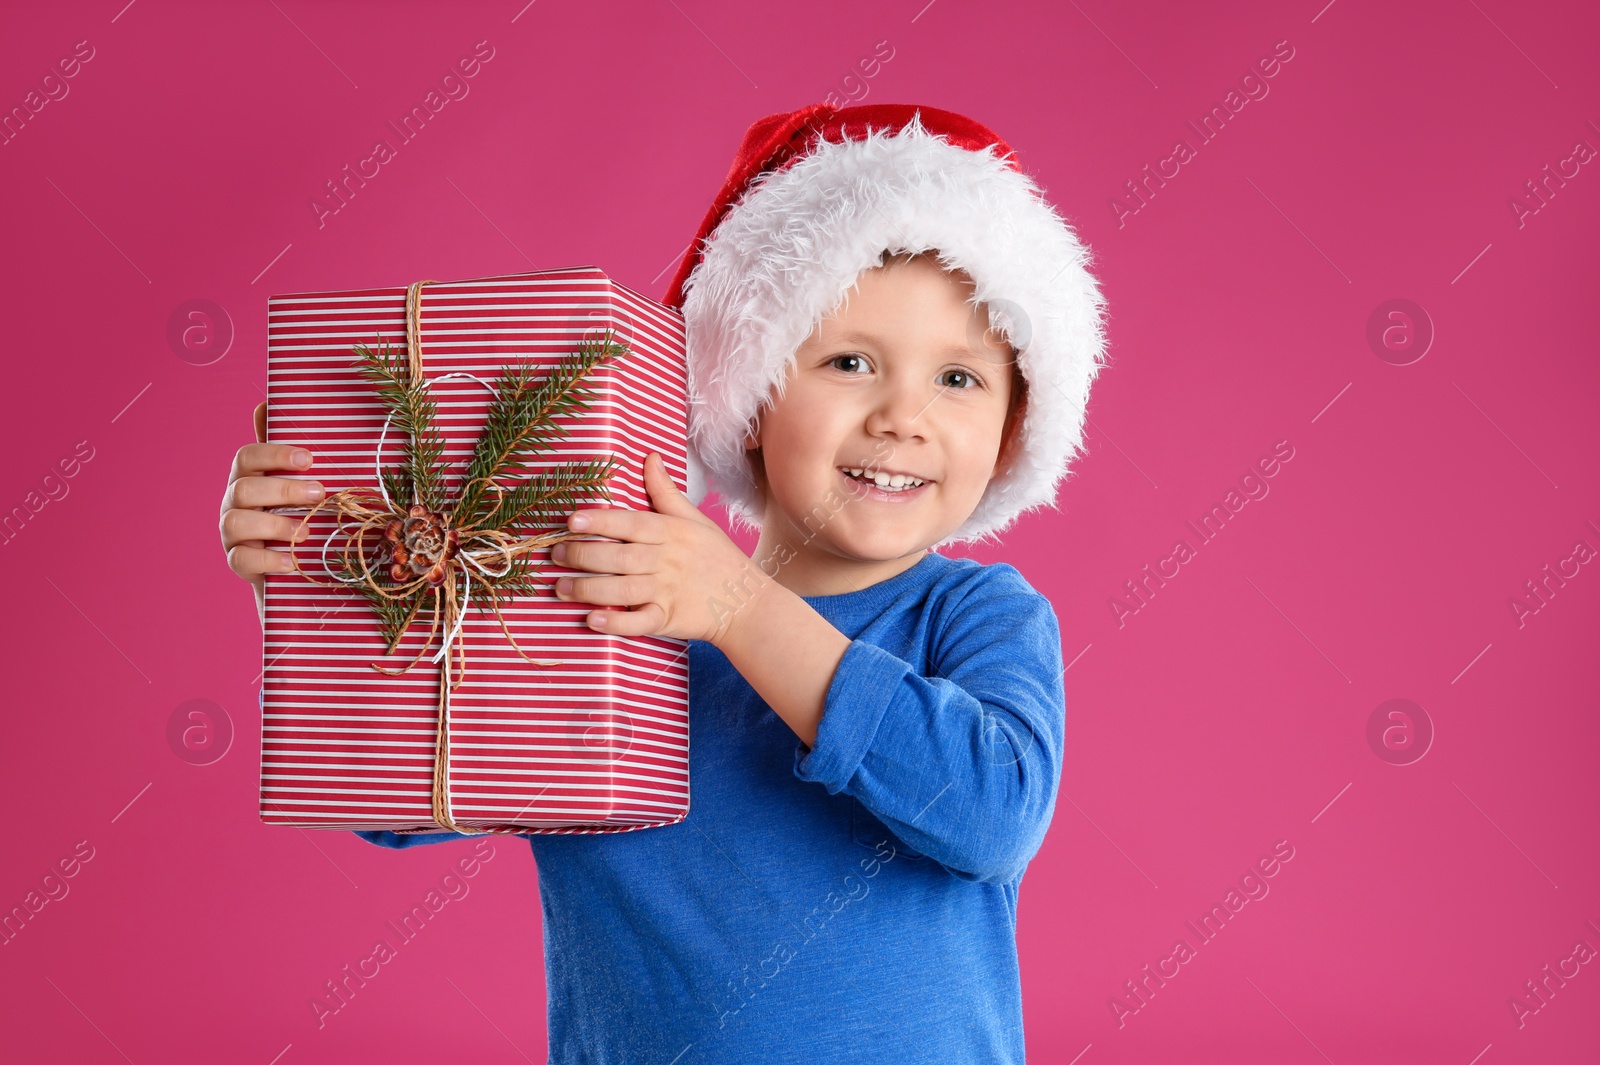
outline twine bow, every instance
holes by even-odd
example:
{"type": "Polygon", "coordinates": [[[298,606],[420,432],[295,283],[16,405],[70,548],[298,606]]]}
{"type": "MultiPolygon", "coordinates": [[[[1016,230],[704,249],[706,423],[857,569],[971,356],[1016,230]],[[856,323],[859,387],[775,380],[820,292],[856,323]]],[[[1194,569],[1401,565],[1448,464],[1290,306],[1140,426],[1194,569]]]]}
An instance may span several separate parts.
{"type": "MultiPolygon", "coordinates": [[[[352,487],[327,496],[303,517],[288,550],[295,571],[317,585],[333,586],[302,569],[293,545],[314,515],[327,506],[337,510],[336,527],[320,549],[324,567],[339,585],[364,584],[364,590],[387,600],[414,600],[390,648],[391,652],[424,603],[423,590],[431,594],[433,619],[426,643],[402,669],[392,669],[370,662],[372,669],[395,677],[409,672],[433,646],[443,621],[444,639],[430,660],[441,663],[432,798],[432,818],[443,827],[463,834],[484,831],[462,827],[451,817],[449,789],[450,695],[465,678],[467,670],[463,621],[471,599],[474,570],[490,595],[491,609],[515,651],[535,666],[557,665],[528,657],[509,630],[493,591],[495,579],[510,576],[515,559],[580,535],[567,530],[523,538],[506,529],[487,527],[499,508],[491,506],[477,522],[457,525],[457,517],[473,486],[481,481],[503,498],[505,490],[491,477],[477,478],[461,486],[455,505],[435,513],[415,498],[409,505],[391,499],[381,469],[383,445],[395,413],[391,410],[380,435],[374,459],[378,488],[352,487]],[[374,531],[380,534],[378,545],[389,550],[391,587],[384,587],[371,567],[365,540],[374,531]],[[360,576],[344,579],[327,567],[327,550],[339,532],[347,535],[342,558],[346,571],[360,576]],[[347,529],[346,518],[356,523],[353,530],[347,529]],[[490,568],[503,559],[503,569],[490,568]]],[[[414,385],[424,381],[420,313],[421,289],[432,280],[422,280],[408,286],[406,304],[408,380],[414,385]]],[[[474,375],[462,372],[443,375],[437,379],[470,378],[491,387],[474,375]]]]}

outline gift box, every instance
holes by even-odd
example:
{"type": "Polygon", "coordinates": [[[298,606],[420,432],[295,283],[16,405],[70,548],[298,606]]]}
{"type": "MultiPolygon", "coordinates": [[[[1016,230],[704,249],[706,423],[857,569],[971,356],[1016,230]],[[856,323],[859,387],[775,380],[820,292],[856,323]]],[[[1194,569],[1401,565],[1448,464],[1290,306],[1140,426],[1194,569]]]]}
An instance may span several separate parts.
{"type": "Polygon", "coordinates": [[[567,536],[564,510],[534,508],[520,525],[504,525],[519,484],[525,501],[538,495],[535,483],[582,482],[570,471],[605,471],[604,483],[573,489],[579,506],[651,510],[642,470],[644,457],[658,451],[679,490],[685,489],[687,389],[683,316],[588,266],[472,280],[271,297],[268,304],[268,439],[307,446],[317,457],[311,472],[277,474],[323,483],[329,496],[320,507],[277,508],[302,519],[307,538],[268,546],[293,555],[298,570],[265,576],[260,817],[267,823],[309,828],[411,832],[590,833],[634,830],[680,822],[688,813],[688,647],[681,639],[604,635],[585,624],[591,606],[554,599],[554,578],[576,572],[550,563],[548,535],[567,536]],[[533,383],[569,398],[549,431],[524,436],[515,470],[476,483],[478,503],[469,500],[475,458],[503,394],[529,396],[533,383]],[[434,452],[416,446],[405,413],[421,387],[432,413],[434,452]],[[491,579],[523,566],[524,583],[496,593],[491,579]],[[574,358],[584,351],[594,363],[569,390],[574,358]],[[427,506],[418,485],[429,477],[438,496],[427,506]],[[390,647],[406,610],[410,626],[390,647]]]}

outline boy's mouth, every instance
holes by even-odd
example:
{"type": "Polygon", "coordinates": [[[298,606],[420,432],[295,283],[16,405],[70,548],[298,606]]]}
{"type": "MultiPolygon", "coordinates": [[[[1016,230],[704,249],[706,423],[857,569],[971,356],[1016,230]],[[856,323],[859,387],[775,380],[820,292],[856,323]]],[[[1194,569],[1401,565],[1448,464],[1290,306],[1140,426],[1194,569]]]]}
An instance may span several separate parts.
{"type": "Polygon", "coordinates": [[[873,471],[862,468],[838,467],[838,471],[851,488],[852,493],[858,498],[902,502],[911,500],[923,494],[932,481],[905,474],[893,474],[883,471],[873,471]]]}

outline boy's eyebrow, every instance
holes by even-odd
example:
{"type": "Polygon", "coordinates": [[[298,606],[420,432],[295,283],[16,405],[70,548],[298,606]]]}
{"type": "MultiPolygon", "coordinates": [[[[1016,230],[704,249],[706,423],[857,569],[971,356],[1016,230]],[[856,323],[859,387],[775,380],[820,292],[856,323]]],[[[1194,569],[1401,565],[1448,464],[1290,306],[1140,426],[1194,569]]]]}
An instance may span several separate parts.
{"type": "MultiPolygon", "coordinates": [[[[859,331],[848,331],[830,337],[829,345],[833,346],[853,344],[867,344],[883,347],[883,341],[876,335],[859,331]]],[[[942,356],[969,356],[975,354],[970,345],[948,345],[938,353],[942,356]]]]}

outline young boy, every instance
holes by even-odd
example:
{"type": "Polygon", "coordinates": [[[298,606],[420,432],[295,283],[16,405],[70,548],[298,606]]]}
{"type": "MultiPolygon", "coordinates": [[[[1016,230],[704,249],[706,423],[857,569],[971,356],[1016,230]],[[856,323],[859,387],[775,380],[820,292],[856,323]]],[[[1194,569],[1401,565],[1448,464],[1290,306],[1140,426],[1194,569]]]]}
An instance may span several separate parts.
{"type": "MultiPolygon", "coordinates": [[[[559,545],[560,597],[596,606],[587,623],[615,634],[660,634],[689,640],[691,814],[673,826],[617,834],[528,836],[537,864],[544,932],[551,1062],[1023,1062],[1024,1048],[1015,931],[1019,882],[1052,817],[1058,785],[1065,713],[1059,628],[1052,606],[1012,566],[951,559],[930,549],[995,534],[1025,510],[1048,504],[1080,443],[1086,395],[1103,358],[1102,302],[1084,249],[988,129],[937,109],[879,105],[841,109],[818,105],[755,123],[665,302],[683,308],[688,325],[693,449],[689,496],[677,491],[656,455],[645,462],[654,511],[581,510],[568,527],[603,538],[559,545]],[[752,558],[696,507],[714,487],[736,521],[761,530],[752,558]]],[[[286,568],[261,542],[289,537],[293,519],[254,508],[296,503],[297,481],[257,474],[305,466],[290,446],[258,444],[240,450],[222,519],[231,566],[253,581],[286,568]]],[[[404,847],[463,838],[455,833],[359,832],[376,845],[404,847]]]]}

